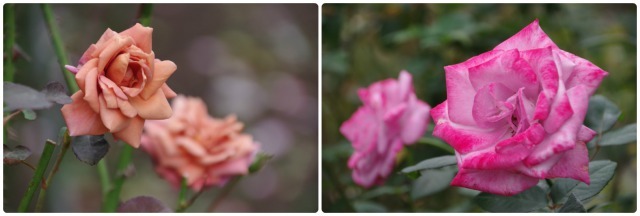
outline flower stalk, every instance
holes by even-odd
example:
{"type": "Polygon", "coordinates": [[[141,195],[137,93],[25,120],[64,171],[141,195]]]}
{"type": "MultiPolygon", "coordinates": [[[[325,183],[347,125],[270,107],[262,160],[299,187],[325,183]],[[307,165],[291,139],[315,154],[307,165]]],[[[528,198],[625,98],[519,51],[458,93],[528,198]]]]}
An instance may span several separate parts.
{"type": "Polygon", "coordinates": [[[54,176],[57,172],[62,161],[66,153],[70,146],[71,142],[71,137],[69,136],[69,132],[67,128],[63,126],[59,133],[60,140],[59,141],[62,146],[58,156],[54,165],[47,178],[44,182],[45,182],[43,187],[40,192],[36,203],[35,212],[40,212],[42,209],[46,195],[46,192],[54,176]]]}
{"type": "Polygon", "coordinates": [[[43,175],[47,168],[51,157],[54,151],[56,146],[55,142],[51,141],[52,140],[47,140],[39,161],[34,174],[30,182],[26,192],[23,196],[21,200],[18,208],[18,212],[26,212],[26,211],[30,204],[35,192],[42,182],[43,175]]]}

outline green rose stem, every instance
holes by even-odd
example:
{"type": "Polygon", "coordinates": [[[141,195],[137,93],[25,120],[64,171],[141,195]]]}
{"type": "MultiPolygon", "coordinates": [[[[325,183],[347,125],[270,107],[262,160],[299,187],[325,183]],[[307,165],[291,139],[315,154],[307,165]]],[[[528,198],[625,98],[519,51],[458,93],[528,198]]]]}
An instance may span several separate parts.
{"type": "Polygon", "coordinates": [[[44,182],[44,184],[40,192],[36,203],[35,212],[40,212],[42,209],[47,190],[53,177],[57,172],[62,161],[69,147],[70,147],[71,139],[67,128],[65,127],[60,129],[59,135],[62,147],[55,163],[47,178],[44,182]]]}
{"type": "Polygon", "coordinates": [[[179,209],[182,206],[186,204],[186,196],[188,189],[187,181],[186,178],[183,177],[181,183],[180,191],[178,199],[177,208],[175,209],[179,209]]]}
{"type": "Polygon", "coordinates": [[[181,184],[181,190],[179,204],[177,208],[176,207],[176,212],[185,212],[188,207],[190,207],[201,194],[204,193],[205,189],[203,188],[195,194],[188,200],[184,200],[186,199],[186,193],[188,189],[188,187],[185,179],[181,184]]]}
{"type": "Polygon", "coordinates": [[[117,166],[117,172],[116,170],[117,175],[114,181],[113,187],[106,195],[102,211],[105,212],[115,212],[119,204],[119,199],[121,190],[125,180],[128,176],[126,174],[126,170],[130,164],[132,157],[133,149],[130,145],[126,144],[123,147],[117,166]]]}
{"type": "Polygon", "coordinates": [[[207,212],[211,212],[215,210],[215,209],[221,202],[227,196],[237,183],[241,180],[242,176],[238,176],[229,181],[216,196],[212,203],[210,205],[207,210],[207,212]]]}
{"type": "Polygon", "coordinates": [[[42,4],[41,7],[45,21],[49,30],[54,47],[55,53],[58,58],[58,61],[68,87],[70,93],[74,93],[79,90],[79,89],[76,83],[74,74],[73,74],[65,69],[65,65],[68,65],[68,60],[64,50],[64,46],[60,36],[59,37],[59,32],[57,26],[53,17],[53,13],[50,5],[46,4],[42,4]]]}
{"type": "Polygon", "coordinates": [[[35,192],[42,182],[42,179],[45,171],[48,166],[51,157],[55,149],[56,145],[53,141],[47,140],[34,174],[28,186],[28,188],[25,194],[22,198],[19,205],[18,210],[20,212],[26,212],[26,211],[30,204],[30,202],[33,197],[35,192]]]}
{"type": "MultiPolygon", "coordinates": [[[[132,158],[133,148],[129,144],[125,144],[120,155],[116,173],[119,173],[114,182],[113,188],[111,188],[104,198],[104,203],[102,211],[106,212],[116,212],[119,202],[120,192],[127,176],[124,174],[126,169],[127,169],[132,158]]],[[[145,26],[149,26],[151,21],[152,7],[154,6],[151,4],[141,4],[138,16],[138,21],[141,25],[145,26]]],[[[106,167],[104,160],[101,160],[97,165],[105,164],[103,168],[99,168],[101,174],[101,178],[104,183],[105,179],[108,183],[109,178],[105,175],[109,172],[107,172],[106,167]]],[[[103,192],[105,185],[103,182],[103,192]]]]}

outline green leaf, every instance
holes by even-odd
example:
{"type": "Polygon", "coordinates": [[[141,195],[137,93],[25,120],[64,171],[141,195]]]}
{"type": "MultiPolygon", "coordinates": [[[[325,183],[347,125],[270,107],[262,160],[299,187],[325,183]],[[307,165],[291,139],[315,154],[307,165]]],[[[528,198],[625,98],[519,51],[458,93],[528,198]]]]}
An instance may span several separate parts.
{"type": "Polygon", "coordinates": [[[25,119],[30,120],[35,120],[37,116],[37,115],[33,110],[29,109],[26,109],[22,110],[22,113],[25,119]]]}
{"type": "Polygon", "coordinates": [[[387,212],[387,211],[386,207],[380,204],[370,201],[354,201],[353,206],[356,212],[387,212]]]}
{"type": "Polygon", "coordinates": [[[611,131],[604,134],[603,135],[599,143],[600,146],[607,146],[614,145],[627,144],[636,140],[637,133],[636,124],[637,123],[633,123],[625,126],[614,131],[611,131]]]}
{"type": "Polygon", "coordinates": [[[612,102],[605,97],[601,95],[596,95],[590,98],[588,110],[585,119],[585,125],[594,130],[600,134],[609,129],[614,125],[621,113],[618,107],[612,102]]]}
{"type": "Polygon", "coordinates": [[[109,149],[109,143],[104,139],[104,135],[93,136],[91,135],[87,135],[85,136],[79,136],[73,137],[71,145],[74,153],[79,160],[93,166],[99,162],[107,153],[109,149]]]}
{"type": "Polygon", "coordinates": [[[477,196],[472,200],[477,204],[483,209],[490,212],[531,212],[543,208],[547,206],[547,202],[546,195],[543,190],[536,186],[513,196],[506,196],[498,195],[487,193],[482,193],[477,196]]]}
{"type": "Polygon", "coordinates": [[[130,199],[120,204],[116,212],[125,212],[144,213],[155,212],[168,213],[173,212],[172,210],[159,200],[153,197],[147,196],[139,196],[130,199]]]}
{"type": "Polygon", "coordinates": [[[552,199],[557,203],[564,203],[570,193],[574,194],[579,201],[585,202],[599,193],[608,183],[612,179],[617,163],[607,160],[590,161],[589,165],[590,185],[571,179],[566,179],[564,178],[555,180],[551,192],[552,199]]]}
{"type": "Polygon", "coordinates": [[[569,213],[567,212],[582,213],[586,212],[586,210],[581,201],[577,199],[575,195],[572,193],[571,193],[568,198],[567,202],[565,202],[563,206],[558,210],[558,212],[569,213]]]}
{"type": "Polygon", "coordinates": [[[457,169],[430,169],[421,171],[421,176],[414,182],[412,186],[411,195],[412,199],[418,199],[422,197],[434,194],[443,190],[447,188],[455,175],[457,169]]]}
{"type": "Polygon", "coordinates": [[[25,147],[26,146],[19,145],[12,149],[6,145],[3,145],[3,151],[4,158],[3,160],[5,164],[11,165],[19,163],[23,161],[29,157],[32,153],[29,148],[25,147]]]}
{"type": "Polygon", "coordinates": [[[455,165],[457,162],[456,157],[451,155],[446,155],[448,156],[443,156],[432,158],[425,160],[422,161],[417,164],[412,166],[406,167],[400,172],[404,173],[409,173],[422,170],[440,168],[446,166],[455,165]]]}

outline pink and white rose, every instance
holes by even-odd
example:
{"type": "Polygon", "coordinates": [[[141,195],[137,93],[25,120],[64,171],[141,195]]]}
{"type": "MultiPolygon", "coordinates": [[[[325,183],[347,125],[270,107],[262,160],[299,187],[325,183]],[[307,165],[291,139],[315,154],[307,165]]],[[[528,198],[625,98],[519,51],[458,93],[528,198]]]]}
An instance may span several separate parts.
{"type": "Polygon", "coordinates": [[[592,139],[596,132],[583,125],[589,99],[607,73],[590,62],[558,48],[539,26],[537,20],[493,49],[461,63],[445,67],[446,75],[447,100],[430,111],[436,124],[433,135],[443,139],[455,149],[458,162],[459,171],[450,184],[501,195],[514,195],[536,185],[539,180],[547,178],[571,178],[589,184],[588,162],[588,153],[585,143],[592,139]]]}
{"type": "Polygon", "coordinates": [[[417,98],[413,89],[411,74],[402,70],[398,80],[388,79],[377,82],[366,88],[358,89],[358,95],[364,104],[340,127],[340,131],[351,143],[355,150],[348,162],[348,166],[353,170],[352,177],[356,183],[365,187],[383,183],[392,170],[394,165],[396,156],[405,144],[411,144],[417,141],[423,134],[427,128],[430,106],[417,98]]]}

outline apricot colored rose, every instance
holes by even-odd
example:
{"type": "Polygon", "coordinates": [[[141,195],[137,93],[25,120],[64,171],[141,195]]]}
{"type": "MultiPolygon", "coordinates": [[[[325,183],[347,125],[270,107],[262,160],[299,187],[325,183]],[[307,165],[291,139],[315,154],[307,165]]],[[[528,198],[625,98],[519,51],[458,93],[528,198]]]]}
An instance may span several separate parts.
{"type": "Polygon", "coordinates": [[[206,105],[201,99],[179,95],[171,102],[175,113],[171,118],[164,120],[157,120],[147,121],[142,139],[142,148],[153,157],[156,172],[178,188],[182,178],[186,178],[188,186],[196,191],[208,186],[221,186],[232,176],[247,174],[258,147],[250,135],[241,133],[244,125],[238,121],[233,114],[223,119],[217,119],[209,116],[206,105]]]}
{"type": "Polygon", "coordinates": [[[340,131],[352,144],[354,151],[348,162],[348,166],[353,170],[352,175],[353,180],[361,186],[368,187],[378,184],[382,184],[393,169],[396,156],[404,145],[412,144],[418,140],[427,129],[430,106],[416,97],[413,87],[411,74],[403,70],[397,79],[387,79],[374,83],[367,88],[358,89],[358,94],[363,104],[351,117],[341,125],[340,131]]]}
{"type": "Polygon", "coordinates": [[[515,35],[500,44],[491,51],[481,54],[461,63],[445,67],[446,74],[447,100],[430,111],[436,124],[433,135],[443,139],[455,149],[459,170],[451,185],[459,186],[501,195],[514,195],[536,185],[539,180],[547,178],[571,178],[589,184],[588,153],[585,144],[593,138],[595,132],[583,125],[589,99],[607,73],[590,62],[560,49],[543,31],[536,20],[515,35]]]}
{"type": "Polygon", "coordinates": [[[75,74],[75,79],[80,90],[72,95],[73,103],[62,106],[62,113],[71,136],[88,135],[98,135],[111,132],[116,139],[122,140],[134,147],[139,147],[145,119],[166,119],[172,115],[172,110],[167,99],[176,95],[165,83],[177,68],[173,62],[156,60],[152,47],[152,28],[137,24],[123,32],[117,33],[109,29],[105,31],[96,44],[92,44],[84,53],[80,59],[77,67],[66,65],[67,69],[75,74]]]}

